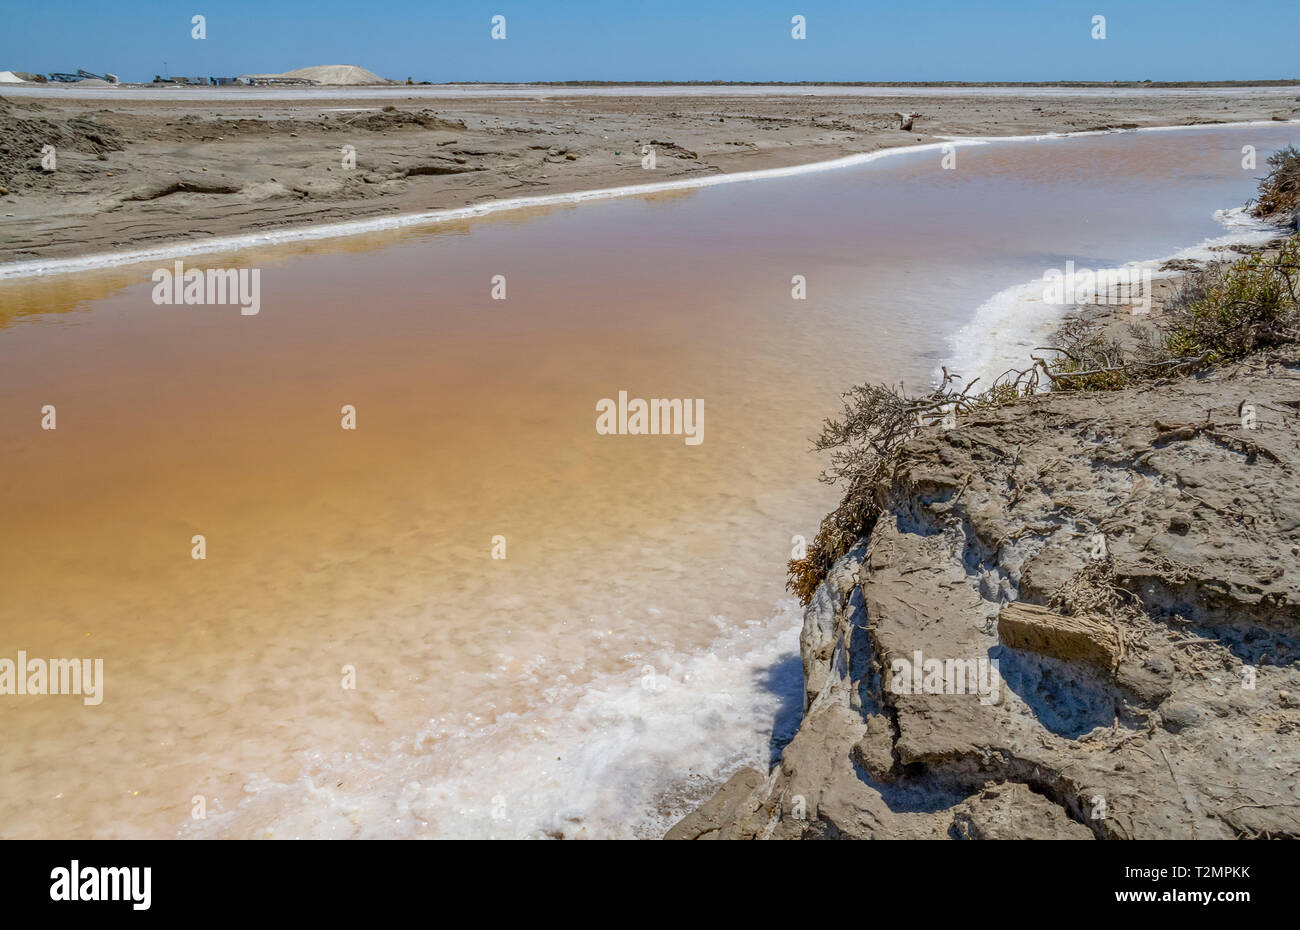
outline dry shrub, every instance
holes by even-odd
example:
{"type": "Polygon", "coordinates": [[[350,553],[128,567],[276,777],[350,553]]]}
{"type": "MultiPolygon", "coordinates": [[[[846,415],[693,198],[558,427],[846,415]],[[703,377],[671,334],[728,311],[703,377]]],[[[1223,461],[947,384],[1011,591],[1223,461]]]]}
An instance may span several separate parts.
{"type": "Polygon", "coordinates": [[[804,558],[789,561],[787,587],[806,605],[834,563],[871,530],[880,514],[879,489],[893,479],[905,443],[923,429],[981,408],[992,408],[1035,392],[1038,383],[1036,370],[1006,373],[989,391],[972,396],[973,381],[958,393],[951,386],[956,377],[945,372],[941,386],[925,395],[909,396],[901,386],[858,385],[843,395],[843,416],[824,421],[821,434],[812,442],[814,451],[829,454],[829,463],[820,476],[822,482],[845,487],[840,504],[824,518],[804,558]]]}
{"type": "Polygon", "coordinates": [[[826,421],[812,448],[830,456],[820,480],[845,488],[841,503],[822,522],[805,558],[789,561],[787,587],[806,605],[834,562],[871,531],[880,514],[880,492],[893,481],[907,440],[945,416],[996,408],[1038,392],[1041,384],[1051,391],[1104,391],[1128,388],[1241,357],[1262,348],[1300,340],[1300,313],[1297,309],[1297,275],[1300,271],[1300,239],[1292,239],[1275,255],[1256,253],[1227,266],[1211,266],[1187,275],[1166,305],[1166,316],[1159,326],[1133,330],[1130,347],[1110,336],[1096,322],[1070,319],[1057,334],[1057,345],[1044,348],[1052,358],[1033,356],[1031,368],[1006,372],[984,393],[954,392],[950,383],[958,378],[945,370],[942,385],[928,394],[916,396],[886,385],[859,385],[845,393],[842,417],[826,421]]]}
{"type": "Polygon", "coordinates": [[[1300,270],[1300,239],[1292,238],[1274,255],[1255,253],[1230,265],[1211,266],[1182,278],[1178,290],[1166,304],[1165,343],[1171,355],[1204,356],[1207,365],[1240,358],[1257,350],[1297,341],[1298,331],[1297,274],[1300,270]]]}
{"type": "Polygon", "coordinates": [[[1268,156],[1267,163],[1271,171],[1260,181],[1258,198],[1254,202],[1256,215],[1263,217],[1292,212],[1300,201],[1300,151],[1292,144],[1268,156]]]}

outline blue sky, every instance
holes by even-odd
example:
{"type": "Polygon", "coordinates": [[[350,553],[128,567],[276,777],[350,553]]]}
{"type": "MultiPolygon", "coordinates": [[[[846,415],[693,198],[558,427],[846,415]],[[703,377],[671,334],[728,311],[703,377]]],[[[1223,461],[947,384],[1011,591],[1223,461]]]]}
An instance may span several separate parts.
{"type": "Polygon", "coordinates": [[[171,74],[230,75],[338,63],[359,64],[390,78],[438,81],[621,80],[1219,80],[1299,77],[1300,0],[795,0],[372,0],[193,0],[183,3],[154,0],[8,0],[0,25],[0,69],[35,71],[110,70],[126,80],[149,80],[166,65],[171,74]],[[790,20],[796,13],[807,17],[807,40],[792,40],[790,20]],[[191,15],[207,16],[207,39],[191,39],[191,15]],[[491,17],[506,16],[507,40],[490,39],[491,17]],[[1107,39],[1099,41],[1090,36],[1094,14],[1106,16],[1107,39]]]}

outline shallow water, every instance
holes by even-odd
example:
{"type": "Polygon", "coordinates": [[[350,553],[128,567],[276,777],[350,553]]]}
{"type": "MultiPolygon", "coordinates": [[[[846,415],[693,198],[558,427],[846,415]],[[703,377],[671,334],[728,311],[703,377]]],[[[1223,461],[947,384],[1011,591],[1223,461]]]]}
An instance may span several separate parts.
{"type": "Polygon", "coordinates": [[[1241,168],[1243,144],[1266,152],[1295,138],[1294,126],[1105,135],[960,148],[952,171],[935,151],[897,155],[862,167],[706,189],[501,214],[487,219],[185,260],[186,266],[259,268],[262,311],[244,317],[236,306],[155,306],[149,265],[0,283],[0,656],[103,658],[104,703],[87,708],[77,696],[0,696],[0,836],[649,836],[738,765],[763,763],[798,711],[797,609],[781,588],[794,534],[810,537],[835,494],[819,484],[807,440],[846,386],[865,379],[927,384],[941,360],[966,358],[970,375],[993,360],[978,346],[1008,343],[1060,313],[1029,300],[989,317],[1001,330],[959,333],[991,297],[1071,261],[1092,269],[1165,256],[1226,232],[1213,211],[1247,200],[1261,171],[1241,168]],[[704,438],[598,435],[596,402],[619,394],[704,400],[704,438]],[[356,406],[357,430],[340,428],[342,405],[356,406]],[[41,430],[42,406],[57,407],[57,430],[41,430]],[[791,299],[792,275],[806,276],[807,300],[791,299]],[[207,559],[191,559],[193,535],[206,537],[207,559]],[[506,300],[491,298],[493,276],[506,276],[506,300]],[[506,558],[492,558],[495,536],[505,536],[506,558]]]}

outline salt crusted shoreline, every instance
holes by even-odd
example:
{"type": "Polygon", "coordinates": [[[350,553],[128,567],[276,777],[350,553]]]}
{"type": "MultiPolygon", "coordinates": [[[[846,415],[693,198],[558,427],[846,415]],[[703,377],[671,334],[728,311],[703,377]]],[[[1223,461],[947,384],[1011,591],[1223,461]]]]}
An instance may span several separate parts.
{"type": "Polygon", "coordinates": [[[1201,375],[1116,392],[1040,395],[912,439],[893,483],[879,490],[885,511],[872,533],[838,562],[806,610],[801,638],[806,704],[802,725],[769,775],[745,768],[668,833],[668,839],[933,838],[1227,838],[1300,836],[1300,569],[1300,347],[1267,351],[1201,375]],[[997,662],[1001,683],[996,704],[979,693],[901,693],[891,674],[919,654],[941,660],[997,662]],[[1045,606],[1062,589],[1084,590],[1100,578],[1130,593],[1133,607],[1120,618],[1066,618],[1045,606]]]}

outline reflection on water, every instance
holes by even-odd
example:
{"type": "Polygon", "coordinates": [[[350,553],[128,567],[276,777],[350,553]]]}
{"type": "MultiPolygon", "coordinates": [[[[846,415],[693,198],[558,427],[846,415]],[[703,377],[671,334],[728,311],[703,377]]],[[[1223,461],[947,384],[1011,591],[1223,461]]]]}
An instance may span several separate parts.
{"type": "Polygon", "coordinates": [[[772,719],[783,719],[797,616],[781,585],[794,534],[810,537],[834,493],[817,483],[807,441],[845,386],[868,378],[921,384],[984,297],[1070,259],[1091,267],[1157,256],[1221,232],[1209,214],[1248,198],[1255,179],[1239,165],[1243,137],[1262,150],[1291,141],[1289,128],[1115,136],[962,149],[954,172],[926,152],[856,169],[703,191],[515,213],[485,220],[218,256],[212,265],[261,268],[262,312],[242,317],[237,306],[154,306],[147,266],[0,284],[0,656],[102,657],[106,698],[94,709],[69,696],[0,696],[2,836],[621,834],[649,828],[737,764],[766,759],[772,719]],[[706,438],[597,435],[595,403],[622,390],[639,397],[704,398],[706,438]],[[44,406],[57,409],[57,430],[40,429],[44,406]],[[793,276],[807,279],[807,300],[791,299],[793,276]],[[356,408],[357,430],[340,428],[344,405],[356,408]],[[208,819],[191,818],[195,795],[204,796],[208,819]],[[205,537],[206,559],[191,558],[195,536],[205,537]]]}

